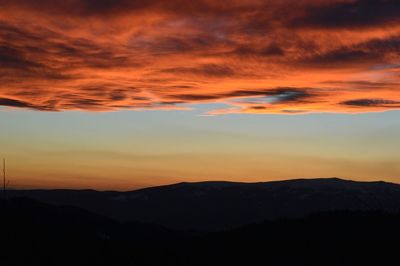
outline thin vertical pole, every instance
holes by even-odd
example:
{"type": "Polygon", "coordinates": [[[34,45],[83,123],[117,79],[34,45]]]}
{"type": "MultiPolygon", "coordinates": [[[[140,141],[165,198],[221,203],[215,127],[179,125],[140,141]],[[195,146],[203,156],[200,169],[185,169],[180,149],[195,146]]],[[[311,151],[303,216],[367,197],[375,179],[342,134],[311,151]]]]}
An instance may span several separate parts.
{"type": "Polygon", "coordinates": [[[6,191],[6,161],[4,157],[3,160],[3,189],[4,197],[5,199],[6,191]]]}

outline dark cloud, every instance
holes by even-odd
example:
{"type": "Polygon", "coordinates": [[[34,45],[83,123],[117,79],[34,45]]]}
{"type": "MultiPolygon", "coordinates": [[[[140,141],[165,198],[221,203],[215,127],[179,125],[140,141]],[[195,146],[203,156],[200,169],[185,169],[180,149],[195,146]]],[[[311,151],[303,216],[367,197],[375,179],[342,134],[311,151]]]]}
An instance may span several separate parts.
{"type": "Polygon", "coordinates": [[[230,98],[231,97],[244,97],[261,96],[266,96],[269,90],[267,89],[262,89],[258,90],[238,90],[226,93],[222,96],[230,98]]]}
{"type": "Polygon", "coordinates": [[[273,97],[273,103],[279,104],[282,103],[288,103],[301,102],[313,97],[315,97],[316,96],[308,91],[311,89],[299,88],[291,88],[287,87],[289,88],[279,88],[266,92],[267,96],[273,97]]]}
{"type": "Polygon", "coordinates": [[[351,67],[358,64],[360,65],[365,63],[372,62],[381,62],[383,59],[382,55],[376,54],[378,53],[363,50],[353,47],[342,47],[342,48],[327,52],[323,53],[318,53],[311,56],[300,59],[300,63],[310,66],[332,68],[336,68],[341,65],[344,68],[351,67]]]}
{"type": "Polygon", "coordinates": [[[211,100],[232,98],[236,98],[238,97],[243,98],[262,97],[269,98],[269,102],[273,104],[294,103],[299,102],[303,102],[307,100],[317,96],[315,92],[316,89],[310,88],[295,88],[288,87],[284,88],[265,89],[253,90],[238,90],[226,93],[207,94],[182,94],[170,95],[170,97],[178,99],[185,101],[194,101],[211,100]],[[310,91],[314,90],[314,92],[310,91]]]}
{"type": "Polygon", "coordinates": [[[342,102],[341,104],[350,106],[361,107],[377,107],[396,108],[400,108],[400,102],[398,101],[389,100],[383,99],[353,99],[355,100],[350,100],[342,102]]]}
{"type": "Polygon", "coordinates": [[[360,80],[354,80],[352,81],[327,81],[321,82],[321,84],[328,85],[335,88],[340,88],[341,90],[356,91],[367,91],[374,92],[378,93],[379,91],[390,90],[396,89],[400,87],[400,83],[387,81],[388,82],[375,82],[360,80]]]}
{"type": "Polygon", "coordinates": [[[239,90],[230,92],[223,95],[225,97],[253,97],[258,96],[271,97],[273,103],[294,102],[298,101],[302,101],[308,98],[316,97],[315,91],[318,89],[310,88],[302,88],[282,87],[271,89],[249,90],[239,90]]]}
{"type": "Polygon", "coordinates": [[[6,44],[6,41],[12,41],[18,44],[27,44],[25,47],[28,49],[34,49],[41,52],[45,52],[45,50],[40,47],[32,47],[28,44],[42,42],[44,38],[55,38],[60,37],[58,33],[42,27],[34,27],[34,30],[28,30],[26,24],[24,28],[24,26],[14,25],[6,21],[0,20],[0,37],[6,44]]]}
{"type": "Polygon", "coordinates": [[[162,71],[166,73],[183,74],[188,74],[204,76],[211,77],[227,77],[232,76],[236,73],[235,72],[232,68],[226,65],[209,64],[205,64],[198,67],[181,67],[165,69],[162,71]]]}
{"type": "Polygon", "coordinates": [[[302,16],[292,20],[289,24],[295,27],[303,26],[321,28],[340,28],[367,27],[376,26],[380,24],[384,24],[398,22],[400,21],[400,6],[398,0],[356,0],[358,1],[338,2],[333,2],[332,4],[306,7],[304,14],[302,16]]]}
{"type": "Polygon", "coordinates": [[[273,43],[261,50],[261,54],[267,56],[284,56],[285,54],[284,50],[277,44],[275,43],[273,43]]]}
{"type": "Polygon", "coordinates": [[[198,51],[199,52],[206,53],[206,52],[210,53],[213,48],[224,42],[224,40],[221,40],[212,35],[194,36],[188,36],[184,35],[178,36],[160,37],[148,39],[142,36],[144,32],[133,37],[131,42],[131,46],[136,49],[145,49],[148,53],[153,54],[158,56],[168,54],[178,54],[198,51]]]}
{"type": "Polygon", "coordinates": [[[4,46],[0,46],[0,68],[25,69],[23,70],[34,69],[35,69],[43,67],[42,65],[36,62],[32,61],[28,59],[19,51],[18,50],[11,47],[4,46]]]}
{"type": "Polygon", "coordinates": [[[33,104],[28,102],[15,99],[7,98],[0,98],[0,106],[14,107],[19,108],[25,108],[43,111],[55,111],[52,107],[50,103],[47,105],[39,105],[33,104]]]}
{"type": "Polygon", "coordinates": [[[119,67],[136,67],[144,63],[143,60],[139,63],[134,57],[123,52],[119,49],[98,44],[88,39],[82,38],[72,38],[41,28],[28,28],[30,27],[18,28],[7,24],[0,21],[0,68],[8,68],[19,69],[27,74],[28,70],[31,74],[38,74],[40,73],[57,78],[66,77],[66,71],[82,67],[102,68],[119,67]]]}
{"type": "Polygon", "coordinates": [[[149,101],[152,99],[148,97],[135,96],[134,95],[131,99],[135,101],[149,101]]]}
{"type": "Polygon", "coordinates": [[[252,36],[262,36],[274,31],[274,20],[271,19],[271,16],[268,11],[271,11],[271,8],[260,7],[257,11],[253,10],[247,14],[245,12],[245,17],[242,23],[237,26],[235,30],[241,34],[252,36]]]}
{"type": "Polygon", "coordinates": [[[110,100],[115,101],[119,101],[123,100],[127,98],[126,94],[124,90],[115,90],[110,93],[110,100]]]}
{"type": "Polygon", "coordinates": [[[142,1],[120,0],[83,0],[79,1],[81,4],[80,12],[91,15],[97,14],[112,13],[123,13],[128,11],[126,10],[136,10],[145,8],[150,6],[154,1],[142,1]]]}
{"type": "Polygon", "coordinates": [[[178,53],[187,52],[193,50],[192,44],[183,38],[171,37],[165,37],[152,39],[148,40],[141,36],[145,33],[133,37],[132,43],[132,47],[139,49],[145,49],[154,54],[161,54],[178,53]]]}
{"type": "Polygon", "coordinates": [[[392,36],[385,38],[379,38],[381,39],[376,38],[363,43],[356,45],[360,48],[362,48],[378,53],[396,53],[396,54],[400,53],[400,35],[395,35],[397,36],[392,36]]]}
{"type": "Polygon", "coordinates": [[[185,101],[197,101],[212,100],[221,98],[221,96],[219,95],[214,95],[196,94],[177,94],[175,95],[170,95],[169,97],[185,101]]]}
{"type": "Polygon", "coordinates": [[[307,113],[307,111],[305,110],[288,110],[284,109],[286,110],[282,110],[282,113],[291,114],[298,114],[307,113]]]}
{"type": "Polygon", "coordinates": [[[75,108],[85,110],[103,110],[105,109],[105,105],[103,101],[101,100],[81,97],[77,99],[71,99],[60,104],[59,103],[59,108],[62,109],[68,109],[75,108]]]}
{"type": "Polygon", "coordinates": [[[254,47],[247,45],[240,45],[228,53],[230,55],[244,57],[281,57],[285,55],[285,50],[276,43],[271,43],[265,47],[257,48],[259,47],[254,47]]]}
{"type": "Polygon", "coordinates": [[[251,106],[250,108],[254,110],[264,110],[268,108],[265,106],[259,105],[255,105],[257,106],[251,106]]]}
{"type": "Polygon", "coordinates": [[[119,14],[129,12],[129,11],[142,9],[148,7],[156,1],[141,1],[119,0],[73,0],[63,1],[41,0],[32,1],[28,0],[2,0],[1,5],[9,7],[16,7],[43,12],[55,14],[66,14],[70,16],[99,15],[104,15],[119,14]]]}
{"type": "Polygon", "coordinates": [[[0,98],[0,104],[1,106],[18,107],[27,108],[31,108],[34,107],[30,104],[26,102],[14,99],[4,98],[0,98]]]}
{"type": "Polygon", "coordinates": [[[23,49],[8,46],[0,43],[0,80],[12,80],[14,76],[16,79],[20,77],[27,78],[31,78],[58,79],[66,79],[69,77],[62,73],[60,73],[55,69],[32,58],[30,54],[23,49]]]}
{"type": "Polygon", "coordinates": [[[49,14],[60,14],[70,16],[93,16],[112,17],[139,12],[147,11],[151,10],[161,12],[175,13],[182,14],[202,14],[213,13],[222,14],[225,12],[232,12],[237,9],[241,10],[244,8],[240,5],[221,5],[212,1],[202,0],[195,0],[191,1],[183,0],[173,0],[169,1],[161,0],[145,0],[141,1],[135,0],[68,0],[64,1],[42,0],[31,1],[29,0],[2,0],[0,4],[5,7],[16,7],[49,14]]]}
{"type": "Polygon", "coordinates": [[[320,83],[323,84],[341,85],[340,86],[346,85],[364,88],[381,88],[389,86],[398,86],[400,85],[399,83],[387,82],[372,82],[363,80],[343,81],[336,81],[332,80],[330,81],[325,81],[320,83]]]}
{"type": "Polygon", "coordinates": [[[182,101],[161,101],[163,102],[159,102],[159,104],[164,105],[172,105],[183,104],[186,102],[182,101]]]}
{"type": "Polygon", "coordinates": [[[398,57],[400,53],[400,36],[396,35],[397,36],[391,36],[384,38],[376,38],[352,45],[342,46],[333,50],[319,53],[318,48],[312,55],[303,57],[298,61],[302,64],[319,67],[336,68],[340,66],[344,68],[356,65],[362,65],[367,66],[376,65],[378,66],[384,64],[393,59],[393,57],[398,57]]]}

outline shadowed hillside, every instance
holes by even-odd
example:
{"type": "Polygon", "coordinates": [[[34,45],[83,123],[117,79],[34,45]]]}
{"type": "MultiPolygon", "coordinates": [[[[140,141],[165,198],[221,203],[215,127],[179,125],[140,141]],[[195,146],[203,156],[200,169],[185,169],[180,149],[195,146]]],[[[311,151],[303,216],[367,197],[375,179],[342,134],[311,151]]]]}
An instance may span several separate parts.
{"type": "Polygon", "coordinates": [[[259,183],[209,182],[191,183],[182,183],[165,186],[149,188],[128,192],[101,192],[90,190],[46,190],[12,191],[12,196],[23,196],[38,200],[42,202],[61,205],[73,205],[121,221],[128,221],[132,220],[162,225],[173,229],[198,230],[204,230],[209,231],[227,229],[271,219],[302,217],[313,212],[343,210],[379,210],[393,212],[400,210],[400,185],[382,182],[358,182],[333,178],[329,179],[305,179],[259,183]]]}
{"type": "Polygon", "coordinates": [[[31,200],[19,198],[1,202],[2,214],[0,225],[3,229],[2,240],[5,245],[2,250],[2,265],[9,266],[46,265],[83,265],[144,266],[169,265],[173,266],[250,265],[314,266],[327,265],[335,266],[352,265],[397,265],[398,246],[396,244],[400,236],[400,215],[380,212],[328,212],[316,214],[299,219],[290,219],[270,221],[221,232],[196,235],[189,233],[167,230],[161,227],[134,222],[122,223],[73,207],[59,207],[36,202],[31,200]]]}

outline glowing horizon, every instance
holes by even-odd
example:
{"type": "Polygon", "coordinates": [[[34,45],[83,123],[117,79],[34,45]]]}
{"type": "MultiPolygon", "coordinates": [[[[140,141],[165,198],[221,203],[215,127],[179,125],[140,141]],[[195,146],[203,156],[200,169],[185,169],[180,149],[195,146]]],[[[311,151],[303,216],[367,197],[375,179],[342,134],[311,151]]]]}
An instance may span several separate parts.
{"type": "Polygon", "coordinates": [[[67,112],[61,113],[22,111],[0,112],[1,129],[0,140],[2,157],[7,157],[9,177],[12,187],[39,188],[87,188],[124,190],[187,181],[221,180],[251,182],[299,178],[338,177],[356,180],[379,180],[399,182],[400,168],[399,141],[400,127],[398,111],[382,113],[354,115],[343,115],[323,114],[290,116],[282,115],[256,115],[198,116],[205,110],[189,111],[117,112],[101,113],[67,112]]]}

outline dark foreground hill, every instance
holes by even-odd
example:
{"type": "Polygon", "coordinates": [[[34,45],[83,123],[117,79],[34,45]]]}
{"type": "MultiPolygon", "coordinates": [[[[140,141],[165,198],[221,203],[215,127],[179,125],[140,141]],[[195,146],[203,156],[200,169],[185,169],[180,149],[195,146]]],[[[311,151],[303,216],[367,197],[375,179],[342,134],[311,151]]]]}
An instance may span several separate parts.
{"type": "Polygon", "coordinates": [[[301,217],[314,212],[343,210],[362,211],[372,211],[376,210],[394,212],[400,210],[400,185],[382,182],[357,182],[333,178],[329,179],[307,179],[260,183],[207,182],[193,183],[182,183],[165,186],[149,188],[128,192],[101,192],[90,190],[38,190],[10,191],[10,196],[25,196],[46,203],[76,206],[119,221],[128,221],[133,220],[147,223],[158,224],[173,229],[189,229],[209,231],[234,228],[248,224],[279,218],[292,218],[301,217]]]}
{"type": "Polygon", "coordinates": [[[162,247],[176,244],[187,237],[182,233],[172,231],[157,225],[145,224],[138,222],[118,222],[76,207],[49,205],[25,198],[14,198],[0,201],[1,207],[1,218],[0,222],[2,247],[0,265],[19,265],[23,266],[34,265],[123,265],[134,260],[137,253],[137,261],[142,265],[153,248],[161,253],[162,247]]]}
{"type": "Polygon", "coordinates": [[[169,230],[156,226],[133,222],[129,223],[117,222],[75,207],[60,207],[45,204],[26,199],[13,199],[0,202],[2,208],[0,224],[2,245],[1,256],[1,265],[7,266],[52,265],[71,265],[156,266],[196,266],[246,265],[315,266],[326,265],[330,266],[363,265],[398,265],[398,240],[400,236],[400,215],[380,212],[331,212],[315,214],[304,218],[269,221],[232,230],[194,236],[190,234],[169,230]]]}

